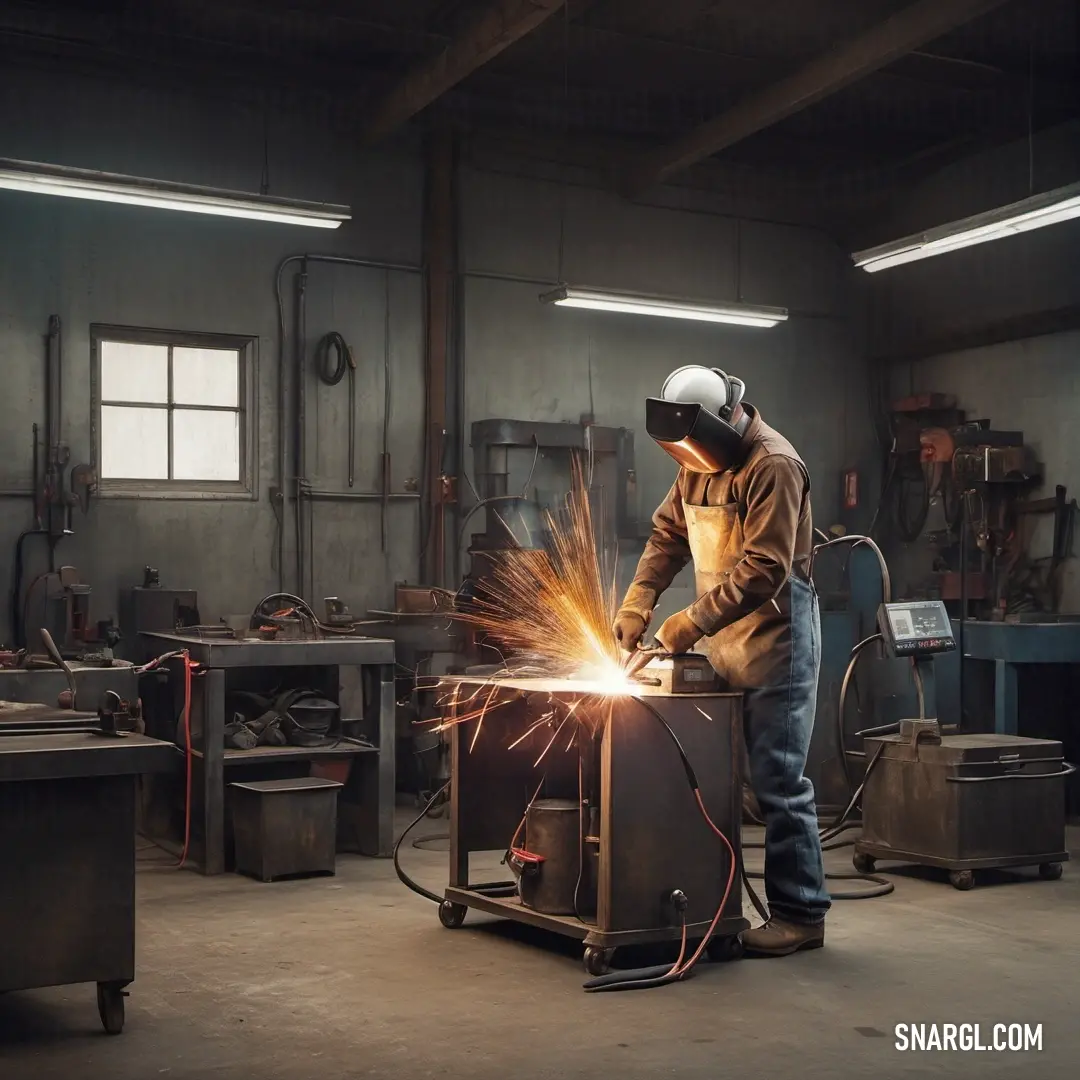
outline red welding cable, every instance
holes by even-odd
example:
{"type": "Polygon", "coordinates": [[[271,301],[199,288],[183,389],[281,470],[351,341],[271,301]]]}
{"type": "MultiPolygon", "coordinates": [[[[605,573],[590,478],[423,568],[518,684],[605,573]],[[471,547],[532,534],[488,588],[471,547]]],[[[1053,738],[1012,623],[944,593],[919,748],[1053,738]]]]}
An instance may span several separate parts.
{"type": "Polygon", "coordinates": [[[704,805],[699,789],[695,784],[693,791],[699,809],[709,826],[724,843],[730,858],[729,874],[723,896],[705,937],[689,960],[685,960],[687,936],[687,928],[685,916],[682,923],[680,952],[675,962],[667,971],[654,975],[628,973],[619,977],[609,976],[600,977],[585,985],[586,991],[620,990],[656,987],[685,978],[692,970],[707,947],[724,912],[734,883],[735,859],[734,849],[726,836],[712,820],[704,805]]]}
{"type": "Polygon", "coordinates": [[[539,794],[546,779],[546,772],[542,777],[532,797],[527,804],[526,809],[513,836],[507,851],[507,855],[513,852],[517,847],[520,835],[526,824],[528,811],[532,806],[539,794]]]}
{"type": "Polygon", "coordinates": [[[185,742],[186,772],[185,814],[183,847],[177,868],[182,868],[187,860],[190,846],[191,824],[193,755],[191,740],[191,709],[192,665],[188,651],[184,650],[181,655],[184,671],[184,699],[183,718],[185,742]]]}
{"type": "MultiPolygon", "coordinates": [[[[736,857],[733,846],[726,835],[713,821],[705,806],[695,772],[677,735],[661,714],[645,700],[638,698],[639,702],[660,724],[673,743],[680,757],[685,773],[699,810],[709,827],[723,841],[729,856],[729,872],[723,896],[706,934],[690,959],[684,962],[685,944],[680,950],[680,955],[673,967],[660,977],[635,978],[608,981],[611,977],[602,977],[586,985],[586,990],[629,989],[657,986],[684,978],[690,973],[707,947],[723,915],[735,881],[736,857]]],[[[686,927],[684,918],[682,936],[685,943],[686,927]]]]}
{"type": "MultiPolygon", "coordinates": [[[[723,841],[729,856],[729,874],[720,904],[705,936],[689,960],[681,968],[682,954],[672,972],[678,979],[686,978],[696,964],[707,947],[727,905],[735,877],[736,857],[732,844],[724,833],[712,820],[704,804],[699,788],[694,788],[694,795],[700,811],[705,820],[714,833],[723,841]]],[[[685,942],[685,924],[684,924],[683,937],[685,942]]]]}
{"type": "Polygon", "coordinates": [[[680,946],[680,950],[676,960],[669,971],[663,978],[671,978],[672,976],[681,977],[680,968],[682,964],[686,953],[687,941],[687,926],[685,916],[682,921],[680,946]]]}

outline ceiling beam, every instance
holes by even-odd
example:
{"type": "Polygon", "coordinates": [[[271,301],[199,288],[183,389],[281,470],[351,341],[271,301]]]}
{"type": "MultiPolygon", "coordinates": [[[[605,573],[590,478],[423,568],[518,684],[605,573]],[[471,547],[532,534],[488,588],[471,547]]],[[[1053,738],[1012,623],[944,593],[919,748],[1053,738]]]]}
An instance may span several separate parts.
{"type": "Polygon", "coordinates": [[[1002,5],[1006,0],[919,0],[848,41],[818,56],[798,71],[745,98],[734,107],[645,157],[629,177],[628,190],[632,193],[642,191],[825,98],[959,26],[1002,5]]]}
{"type": "Polygon", "coordinates": [[[565,0],[494,0],[467,29],[445,46],[434,58],[424,61],[407,74],[376,106],[364,134],[365,142],[375,142],[403,124],[473,72],[539,26],[563,6],[565,0]]]}

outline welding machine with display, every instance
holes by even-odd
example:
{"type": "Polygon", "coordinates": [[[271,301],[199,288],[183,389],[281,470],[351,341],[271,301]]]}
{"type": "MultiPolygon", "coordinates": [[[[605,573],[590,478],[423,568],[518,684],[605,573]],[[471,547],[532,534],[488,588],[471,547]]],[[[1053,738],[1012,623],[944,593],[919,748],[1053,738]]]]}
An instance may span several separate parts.
{"type": "Polygon", "coordinates": [[[877,620],[887,656],[911,658],[922,717],[901,721],[898,732],[865,738],[866,767],[862,797],[863,832],[855,845],[854,866],[860,873],[872,873],[878,859],[946,869],[953,887],[964,890],[974,887],[976,870],[1037,865],[1043,879],[1058,879],[1068,855],[1065,842],[1065,777],[1076,770],[1064,760],[1061,742],[996,734],[942,734],[933,694],[933,656],[957,648],[949,617],[941,600],[881,604],[877,620]]]}

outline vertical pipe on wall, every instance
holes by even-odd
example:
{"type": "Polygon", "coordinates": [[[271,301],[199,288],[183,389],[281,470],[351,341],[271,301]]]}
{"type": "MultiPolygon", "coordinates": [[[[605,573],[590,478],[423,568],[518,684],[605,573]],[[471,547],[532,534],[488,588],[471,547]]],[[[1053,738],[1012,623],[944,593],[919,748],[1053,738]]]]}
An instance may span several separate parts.
{"type": "Polygon", "coordinates": [[[968,505],[968,490],[961,493],[960,544],[959,560],[960,568],[960,606],[958,644],[959,660],[958,693],[958,722],[964,731],[965,682],[965,664],[964,660],[965,632],[968,610],[968,548],[967,535],[970,524],[968,505]]]}
{"type": "MultiPolygon", "coordinates": [[[[301,499],[306,498],[300,481],[304,479],[300,458],[303,426],[299,412],[291,429],[289,422],[289,380],[290,363],[299,384],[292,388],[295,397],[302,392],[304,375],[304,304],[308,262],[366,268],[412,274],[424,272],[422,266],[354,256],[309,253],[285,256],[278,266],[275,279],[275,288],[278,323],[278,491],[271,496],[279,502],[280,519],[277,549],[279,586],[282,591],[288,589],[285,574],[286,535],[290,525],[288,519],[289,493],[292,488],[295,498],[293,527],[299,548],[302,527],[301,499]],[[284,274],[293,262],[301,264],[295,283],[294,299],[297,324],[294,334],[295,352],[289,361],[289,339],[284,292],[284,274]],[[288,477],[290,437],[294,439],[292,456],[295,466],[295,478],[288,477]]],[[[302,592],[304,588],[303,551],[297,551],[297,577],[292,590],[302,592]]]]}
{"type": "Polygon", "coordinates": [[[287,333],[283,287],[284,273],[292,262],[301,260],[303,256],[289,255],[279,263],[275,278],[275,292],[278,320],[278,349],[277,353],[278,371],[278,407],[277,426],[278,446],[277,493],[271,492],[271,498],[277,500],[278,526],[277,549],[279,590],[284,592],[286,588],[285,567],[286,536],[289,499],[287,482],[289,429],[287,415],[288,407],[287,333]]]}
{"type": "Polygon", "coordinates": [[[451,420],[452,456],[451,472],[456,479],[452,505],[452,522],[449,530],[452,547],[450,554],[449,582],[451,587],[457,588],[461,564],[462,494],[463,486],[471,486],[466,460],[466,409],[465,320],[466,289],[461,240],[463,233],[463,211],[459,188],[460,178],[455,169],[454,188],[454,271],[452,279],[452,341],[451,364],[454,387],[454,408],[451,420]]]}
{"type": "Polygon", "coordinates": [[[425,459],[424,463],[426,530],[422,539],[421,580],[434,585],[443,585],[445,580],[445,500],[443,486],[443,459],[446,436],[447,362],[451,313],[450,290],[454,252],[454,211],[453,188],[454,154],[453,136],[449,125],[440,117],[429,135],[426,168],[426,204],[424,238],[426,336],[426,360],[425,459]]]}
{"type": "Polygon", "coordinates": [[[302,594],[305,586],[305,523],[304,486],[306,479],[306,307],[307,263],[306,257],[302,262],[296,281],[296,312],[295,368],[297,407],[295,452],[296,484],[295,502],[296,512],[296,590],[302,594]]]}

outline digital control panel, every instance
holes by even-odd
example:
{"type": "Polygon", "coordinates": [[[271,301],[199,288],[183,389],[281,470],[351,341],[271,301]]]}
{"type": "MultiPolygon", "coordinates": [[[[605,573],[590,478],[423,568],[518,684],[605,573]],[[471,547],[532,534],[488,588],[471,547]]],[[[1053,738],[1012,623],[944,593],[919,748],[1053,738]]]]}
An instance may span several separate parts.
{"type": "Polygon", "coordinates": [[[928,655],[952,651],[957,647],[950,619],[943,602],[939,600],[926,601],[912,601],[879,605],[878,624],[888,650],[895,656],[928,655]]]}

